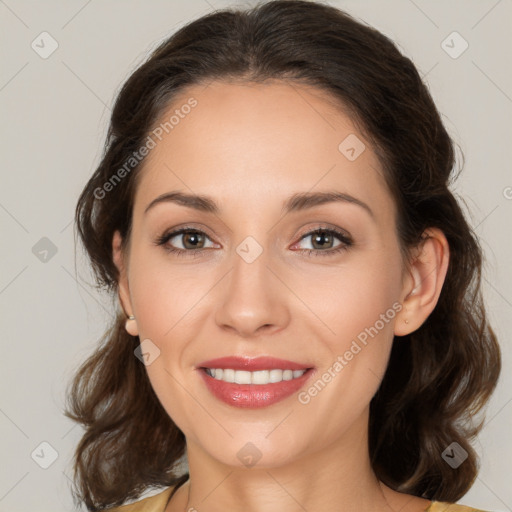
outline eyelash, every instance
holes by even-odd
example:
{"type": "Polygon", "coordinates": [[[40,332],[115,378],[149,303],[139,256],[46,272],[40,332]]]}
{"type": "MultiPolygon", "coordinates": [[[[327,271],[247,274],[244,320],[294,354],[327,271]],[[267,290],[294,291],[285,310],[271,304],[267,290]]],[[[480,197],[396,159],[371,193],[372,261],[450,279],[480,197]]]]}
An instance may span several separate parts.
{"type": "MultiPolygon", "coordinates": [[[[306,249],[299,250],[304,252],[309,256],[332,256],[348,249],[353,245],[352,239],[344,233],[333,228],[324,227],[320,227],[308,232],[301,236],[300,241],[309,236],[319,233],[333,235],[342,242],[339,246],[333,249],[326,250],[306,249]]],[[[161,236],[155,241],[155,245],[164,247],[167,252],[180,256],[188,256],[195,257],[199,256],[205,251],[210,250],[205,248],[194,250],[189,250],[179,249],[169,246],[164,246],[168,241],[178,235],[188,233],[198,233],[209,238],[206,233],[198,229],[191,227],[184,227],[161,236]]]]}

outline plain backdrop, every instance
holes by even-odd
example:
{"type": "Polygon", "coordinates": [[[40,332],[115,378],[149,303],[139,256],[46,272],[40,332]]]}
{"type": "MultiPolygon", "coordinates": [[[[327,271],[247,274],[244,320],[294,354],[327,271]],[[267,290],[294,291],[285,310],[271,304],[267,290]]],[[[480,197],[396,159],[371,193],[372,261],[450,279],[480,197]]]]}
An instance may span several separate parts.
{"type": "MultiPolygon", "coordinates": [[[[72,222],[77,197],[99,161],[113,100],[126,78],[158,43],[187,22],[220,7],[255,4],[217,0],[146,1],[120,0],[70,2],[56,1],[0,0],[0,56],[1,156],[0,221],[2,230],[0,292],[1,341],[2,345],[0,415],[1,439],[0,512],[48,511],[57,512],[74,510],[69,488],[73,450],[81,436],[81,429],[62,415],[65,388],[78,364],[92,351],[114,309],[110,299],[91,288],[90,272],[79,250],[75,265],[75,245],[72,222]]],[[[489,405],[486,426],[474,445],[481,457],[481,471],[471,490],[460,502],[493,511],[512,511],[512,442],[510,438],[512,419],[511,337],[512,299],[512,183],[511,162],[512,62],[511,0],[434,1],[418,0],[341,0],[327,2],[341,8],[391,37],[420,70],[443,116],[447,128],[465,155],[465,167],[454,189],[465,198],[470,222],[481,239],[486,258],[484,289],[490,318],[502,345],[504,367],[499,386],[489,405]]]]}

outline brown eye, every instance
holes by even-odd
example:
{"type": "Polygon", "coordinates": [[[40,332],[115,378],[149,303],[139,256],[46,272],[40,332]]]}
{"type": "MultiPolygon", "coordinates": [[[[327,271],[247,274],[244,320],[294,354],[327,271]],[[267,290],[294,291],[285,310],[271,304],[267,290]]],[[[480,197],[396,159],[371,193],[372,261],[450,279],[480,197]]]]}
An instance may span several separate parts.
{"type": "Polygon", "coordinates": [[[205,241],[205,236],[197,231],[189,231],[182,233],[171,238],[181,237],[182,243],[185,249],[192,249],[203,248],[205,241]]]}
{"type": "Polygon", "coordinates": [[[201,230],[189,228],[181,228],[181,229],[165,234],[156,240],[154,244],[163,246],[168,252],[175,253],[179,255],[184,255],[189,252],[192,255],[199,253],[208,248],[205,244],[210,238],[203,232],[201,230]]]}
{"type": "Polygon", "coordinates": [[[335,236],[331,234],[326,231],[319,231],[312,235],[310,235],[312,238],[312,244],[313,248],[320,249],[331,248],[335,241],[335,236]]]}
{"type": "MultiPolygon", "coordinates": [[[[341,251],[346,250],[353,245],[353,241],[346,233],[330,228],[320,228],[305,234],[305,235],[301,237],[301,241],[309,238],[311,239],[310,248],[301,249],[309,255],[324,255],[326,256],[336,254],[341,251]],[[335,245],[337,239],[339,242],[335,245]]],[[[295,244],[296,247],[299,244],[295,244]]]]}

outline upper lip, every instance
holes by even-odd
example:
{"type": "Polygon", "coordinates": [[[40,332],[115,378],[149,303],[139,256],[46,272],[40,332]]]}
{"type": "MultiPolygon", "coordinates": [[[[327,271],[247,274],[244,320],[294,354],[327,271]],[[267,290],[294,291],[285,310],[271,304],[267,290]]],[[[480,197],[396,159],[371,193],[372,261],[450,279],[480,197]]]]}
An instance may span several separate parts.
{"type": "Polygon", "coordinates": [[[243,370],[252,371],[278,369],[289,370],[299,370],[312,368],[312,366],[308,364],[304,364],[268,356],[261,356],[252,358],[237,356],[228,356],[209,360],[202,362],[198,365],[198,368],[209,368],[243,370]]]}

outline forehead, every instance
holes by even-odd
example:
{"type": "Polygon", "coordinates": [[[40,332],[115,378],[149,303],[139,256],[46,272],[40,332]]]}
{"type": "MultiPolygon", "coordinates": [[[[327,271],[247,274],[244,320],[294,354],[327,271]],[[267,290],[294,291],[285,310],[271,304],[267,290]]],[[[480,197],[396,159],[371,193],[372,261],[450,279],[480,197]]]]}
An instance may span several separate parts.
{"type": "Polygon", "coordinates": [[[309,86],[281,82],[261,83],[237,83],[213,82],[207,85],[190,86],[181,92],[162,116],[156,130],[160,137],[150,134],[155,144],[144,161],[136,195],[135,208],[141,208],[157,195],[173,190],[179,190],[211,195],[220,200],[243,196],[245,204],[261,205],[267,200],[278,200],[294,192],[331,188],[348,192],[370,202],[386,202],[389,210],[391,200],[378,159],[370,146],[344,109],[322,91],[309,86]]]}

